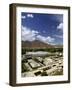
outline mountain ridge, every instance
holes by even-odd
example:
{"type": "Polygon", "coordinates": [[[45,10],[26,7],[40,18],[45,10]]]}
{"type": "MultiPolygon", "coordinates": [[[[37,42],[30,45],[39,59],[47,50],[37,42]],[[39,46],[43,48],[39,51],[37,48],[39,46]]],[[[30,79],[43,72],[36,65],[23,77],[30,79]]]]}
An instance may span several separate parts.
{"type": "MultiPolygon", "coordinates": [[[[54,45],[48,44],[38,40],[33,40],[35,41],[22,41],[22,47],[25,48],[54,48],[58,47],[58,45],[54,45]]],[[[59,47],[60,49],[60,44],[59,47]]],[[[62,47],[62,46],[61,45],[61,47],[62,47]]]]}

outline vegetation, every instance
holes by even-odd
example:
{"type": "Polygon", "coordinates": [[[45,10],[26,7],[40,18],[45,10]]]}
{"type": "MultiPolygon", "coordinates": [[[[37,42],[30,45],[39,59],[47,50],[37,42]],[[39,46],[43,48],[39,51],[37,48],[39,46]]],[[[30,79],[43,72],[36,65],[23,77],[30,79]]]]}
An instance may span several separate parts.
{"type": "Polygon", "coordinates": [[[39,49],[35,48],[22,48],[22,54],[24,54],[29,51],[35,51],[33,52],[40,51],[47,51],[52,53],[57,52],[63,52],[63,48],[37,48],[39,49]]]}
{"type": "Polygon", "coordinates": [[[33,60],[37,62],[39,60],[35,57],[32,57],[33,60]]]}
{"type": "Polygon", "coordinates": [[[28,68],[23,62],[21,67],[22,69],[21,73],[22,71],[22,73],[25,72],[29,71],[29,69],[28,68]]]}
{"type": "Polygon", "coordinates": [[[23,63],[27,63],[28,62],[27,59],[23,59],[22,62],[23,63]]]}
{"type": "Polygon", "coordinates": [[[59,70],[55,71],[52,75],[63,75],[63,71],[64,70],[58,71],[59,70]]]}
{"type": "Polygon", "coordinates": [[[44,70],[41,74],[41,76],[48,76],[47,72],[45,71],[44,70]]]}

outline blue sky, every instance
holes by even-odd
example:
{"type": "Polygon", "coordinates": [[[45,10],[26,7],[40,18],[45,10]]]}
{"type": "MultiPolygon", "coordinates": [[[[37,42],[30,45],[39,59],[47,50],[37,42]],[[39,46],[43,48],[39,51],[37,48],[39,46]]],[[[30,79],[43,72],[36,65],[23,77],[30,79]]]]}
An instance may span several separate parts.
{"type": "Polygon", "coordinates": [[[28,41],[39,40],[46,43],[50,44],[54,44],[61,45],[63,44],[63,15],[61,14],[46,14],[32,13],[26,13],[22,12],[21,15],[21,20],[22,32],[21,37],[22,35],[22,40],[24,41],[28,41]]]}

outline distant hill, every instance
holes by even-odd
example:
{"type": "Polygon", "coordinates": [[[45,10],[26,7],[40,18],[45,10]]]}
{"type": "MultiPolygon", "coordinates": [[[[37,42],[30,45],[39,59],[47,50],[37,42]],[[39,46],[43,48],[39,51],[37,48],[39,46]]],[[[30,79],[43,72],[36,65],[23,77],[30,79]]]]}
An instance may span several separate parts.
{"type": "Polygon", "coordinates": [[[63,45],[54,45],[55,48],[63,48],[63,45]]]}
{"type": "Polygon", "coordinates": [[[22,41],[22,47],[25,48],[54,48],[54,45],[52,45],[42,42],[38,40],[34,40],[36,41],[22,41]]]}

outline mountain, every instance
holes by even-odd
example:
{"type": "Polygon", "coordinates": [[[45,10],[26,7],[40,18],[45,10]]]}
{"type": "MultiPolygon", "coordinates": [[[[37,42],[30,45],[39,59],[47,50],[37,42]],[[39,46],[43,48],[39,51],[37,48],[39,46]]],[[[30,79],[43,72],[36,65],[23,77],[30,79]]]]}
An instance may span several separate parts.
{"type": "Polygon", "coordinates": [[[22,47],[25,48],[54,48],[54,46],[40,41],[38,40],[34,40],[36,41],[22,41],[22,47]]]}
{"type": "Polygon", "coordinates": [[[54,45],[55,48],[63,48],[63,45],[54,45]]]}

